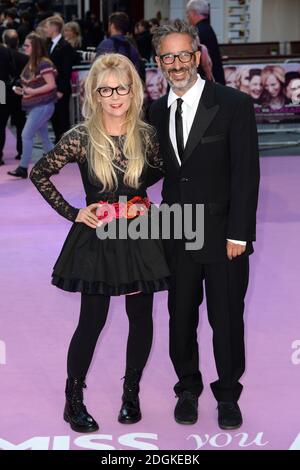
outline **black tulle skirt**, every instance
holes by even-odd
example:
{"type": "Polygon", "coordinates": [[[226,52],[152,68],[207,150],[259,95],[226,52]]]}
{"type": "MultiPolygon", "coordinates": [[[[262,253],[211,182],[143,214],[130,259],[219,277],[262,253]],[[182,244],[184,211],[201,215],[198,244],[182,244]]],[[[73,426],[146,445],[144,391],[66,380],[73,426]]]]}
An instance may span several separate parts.
{"type": "Polygon", "coordinates": [[[101,294],[114,296],[136,292],[150,293],[168,289],[170,273],[166,262],[161,239],[133,239],[129,238],[123,239],[99,239],[95,230],[82,223],[74,223],[72,226],[53,269],[52,278],[52,284],[66,291],[73,292],[81,292],[87,294],[101,294]]]}

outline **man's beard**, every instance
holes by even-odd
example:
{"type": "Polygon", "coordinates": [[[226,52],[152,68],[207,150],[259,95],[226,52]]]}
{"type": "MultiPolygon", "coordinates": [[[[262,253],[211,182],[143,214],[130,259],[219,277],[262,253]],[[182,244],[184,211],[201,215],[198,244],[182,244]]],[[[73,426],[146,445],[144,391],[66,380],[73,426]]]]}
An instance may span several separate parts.
{"type": "Polygon", "coordinates": [[[195,83],[197,76],[197,67],[194,63],[191,67],[187,67],[183,66],[179,70],[173,69],[166,70],[162,69],[163,74],[165,77],[168,83],[174,91],[175,90],[182,90],[180,91],[187,89],[187,90],[195,83]],[[178,72],[182,71],[183,70],[187,71],[187,75],[186,79],[182,80],[175,80],[170,77],[170,73],[174,72],[178,72]]]}

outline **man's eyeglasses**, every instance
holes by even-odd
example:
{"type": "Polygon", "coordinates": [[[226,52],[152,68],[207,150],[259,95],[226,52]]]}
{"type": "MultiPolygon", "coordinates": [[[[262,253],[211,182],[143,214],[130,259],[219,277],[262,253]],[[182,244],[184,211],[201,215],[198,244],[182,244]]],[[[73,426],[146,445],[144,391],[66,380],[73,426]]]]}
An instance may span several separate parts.
{"type": "Polygon", "coordinates": [[[185,63],[186,63],[190,62],[195,53],[194,51],[192,52],[187,51],[183,51],[178,54],[173,54],[169,53],[159,56],[160,59],[164,64],[169,65],[174,63],[176,58],[178,58],[180,62],[185,63]]]}
{"type": "Polygon", "coordinates": [[[117,94],[121,96],[123,96],[129,94],[131,87],[131,85],[121,85],[117,87],[101,87],[97,88],[97,92],[103,97],[108,97],[112,96],[112,95],[115,90],[117,94]]]}

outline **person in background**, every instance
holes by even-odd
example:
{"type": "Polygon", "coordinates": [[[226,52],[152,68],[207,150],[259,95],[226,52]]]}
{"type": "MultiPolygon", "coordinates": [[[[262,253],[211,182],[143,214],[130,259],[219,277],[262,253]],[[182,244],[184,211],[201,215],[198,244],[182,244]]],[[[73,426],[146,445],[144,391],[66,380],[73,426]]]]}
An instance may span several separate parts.
{"type": "Polygon", "coordinates": [[[215,81],[213,74],[213,66],[212,61],[207,48],[204,44],[199,45],[199,50],[201,53],[200,59],[200,63],[198,68],[198,72],[202,78],[207,80],[214,81],[215,81]]]}
{"type": "Polygon", "coordinates": [[[106,53],[110,53],[113,52],[123,54],[131,60],[135,66],[139,74],[141,75],[141,63],[139,53],[137,49],[131,44],[126,36],[129,31],[129,18],[127,14],[123,12],[115,12],[109,16],[108,33],[109,37],[101,42],[98,46],[96,50],[96,57],[106,53]]]}
{"type": "MultiPolygon", "coordinates": [[[[75,432],[95,432],[100,426],[87,410],[83,401],[83,390],[86,386],[85,381],[99,336],[106,322],[111,297],[124,295],[129,327],[126,356],[126,366],[121,408],[118,417],[119,423],[132,424],[142,419],[139,401],[139,384],[151,349],[153,332],[152,311],[154,292],[167,289],[169,273],[160,239],[131,237],[129,231],[131,224],[150,216],[151,207],[145,189],[163,176],[159,151],[154,129],[141,120],[143,97],[143,86],[134,66],[128,58],[120,54],[104,54],[95,60],[89,72],[85,83],[84,122],[65,134],[53,150],[34,166],[30,178],[47,202],[61,215],[73,223],[53,271],[51,283],[67,292],[81,292],[81,306],[79,322],[70,343],[67,360],[66,400],[64,418],[75,432]],[[72,207],[55,188],[49,178],[71,162],[78,162],[86,195],[87,207],[79,209],[72,207]],[[113,230],[104,237],[100,236],[97,228],[103,225],[105,231],[106,227],[116,223],[116,234],[121,223],[128,222],[126,237],[114,236],[113,230]],[[119,201],[120,197],[125,198],[127,203],[119,201]]],[[[115,311],[118,316],[123,312],[115,311]]]]}
{"type": "Polygon", "coordinates": [[[103,24],[99,21],[94,13],[87,11],[83,20],[79,22],[81,28],[83,39],[83,44],[82,44],[84,51],[88,47],[96,48],[99,43],[104,39],[104,35],[103,24]]]}
{"type": "Polygon", "coordinates": [[[74,22],[69,22],[64,25],[63,30],[63,36],[66,41],[68,41],[75,50],[80,49],[82,46],[82,40],[80,27],[77,22],[73,21],[74,22]]]}
{"type": "Polygon", "coordinates": [[[80,64],[81,60],[81,56],[79,52],[82,48],[82,40],[80,27],[78,23],[74,21],[65,24],[63,30],[63,36],[66,41],[71,45],[74,51],[74,60],[73,65],[77,65],[80,64]]]}
{"type": "Polygon", "coordinates": [[[4,23],[6,28],[9,29],[13,29],[17,30],[20,24],[20,19],[19,21],[18,13],[17,9],[13,7],[14,8],[10,8],[5,11],[5,18],[4,23]]]}
{"type": "Polygon", "coordinates": [[[41,22],[47,19],[48,18],[53,16],[53,11],[51,8],[51,1],[49,0],[37,0],[36,4],[35,4],[37,12],[35,20],[35,26],[36,26],[41,22]]]}
{"type": "Polygon", "coordinates": [[[6,88],[6,104],[1,105],[0,122],[0,163],[4,163],[2,158],[6,137],[6,127],[9,117],[11,118],[11,124],[16,127],[16,142],[17,154],[14,158],[18,160],[21,158],[22,150],[22,133],[26,120],[26,115],[21,106],[21,97],[15,94],[12,89],[13,86],[18,84],[21,73],[28,61],[28,56],[18,50],[18,35],[15,29],[6,29],[3,34],[3,42],[9,52],[6,63],[1,64],[1,69],[3,66],[6,70],[10,70],[10,82],[6,88]]]}
{"type": "Polygon", "coordinates": [[[152,35],[150,32],[150,27],[148,21],[144,20],[140,20],[136,25],[136,31],[135,38],[138,50],[140,54],[140,56],[148,62],[150,61],[152,54],[152,35]]]}
{"type": "Polygon", "coordinates": [[[62,32],[64,24],[63,20],[59,16],[54,16],[46,19],[45,29],[48,39],[49,37],[48,49],[48,53],[57,70],[57,100],[52,120],[53,129],[55,134],[55,142],[57,143],[61,137],[70,127],[70,107],[71,85],[71,76],[75,53],[72,47],[62,36],[62,32]]]}
{"type": "Polygon", "coordinates": [[[160,23],[157,18],[151,18],[148,23],[149,23],[150,31],[150,32],[153,36],[154,31],[159,27],[160,23]]]}
{"type": "Polygon", "coordinates": [[[214,31],[209,22],[209,4],[204,0],[190,0],[186,6],[186,11],[188,22],[197,28],[199,37],[200,43],[206,46],[212,62],[212,74],[216,82],[225,85],[225,80],[221,56],[216,36],[214,31]]]}
{"type": "Polygon", "coordinates": [[[42,142],[44,152],[48,152],[54,147],[48,136],[48,122],[54,111],[55,103],[57,98],[56,93],[57,90],[55,80],[56,71],[52,62],[48,57],[44,40],[34,32],[26,37],[24,44],[24,50],[29,59],[27,64],[21,74],[21,87],[17,86],[13,87],[14,92],[18,95],[22,96],[22,108],[28,113],[25,125],[22,134],[22,145],[23,149],[20,164],[15,170],[7,172],[13,177],[28,178],[28,168],[32,155],[33,141],[35,134],[38,134],[42,142]]]}
{"type": "Polygon", "coordinates": [[[25,11],[20,14],[20,25],[17,30],[17,31],[19,38],[19,43],[20,47],[22,47],[26,37],[33,29],[32,24],[32,19],[30,14],[26,11],[25,11]]]}
{"type": "Polygon", "coordinates": [[[36,26],[35,31],[44,41],[46,44],[48,40],[47,36],[47,32],[46,29],[47,19],[46,19],[42,21],[36,26]]]}

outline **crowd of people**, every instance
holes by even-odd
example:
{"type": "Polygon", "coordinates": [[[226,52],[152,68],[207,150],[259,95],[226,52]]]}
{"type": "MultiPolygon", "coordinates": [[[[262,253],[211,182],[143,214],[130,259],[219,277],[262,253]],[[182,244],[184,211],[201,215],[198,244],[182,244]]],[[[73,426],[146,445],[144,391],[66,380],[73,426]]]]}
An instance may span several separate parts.
{"type": "MultiPolygon", "coordinates": [[[[49,139],[47,122],[51,120],[56,143],[70,127],[70,107],[72,66],[80,64],[86,58],[82,51],[87,48],[95,49],[88,56],[91,63],[100,55],[111,52],[121,53],[132,61],[145,85],[144,107],[146,116],[153,101],[167,93],[167,82],[155,63],[155,52],[152,45],[152,36],[159,25],[159,21],[156,17],[148,21],[142,20],[136,23],[132,35],[130,20],[125,12],[115,12],[109,16],[107,36],[105,36],[102,26],[91,13],[86,13],[84,20],[72,17],[70,21],[65,23],[61,15],[51,10],[48,0],[38,0],[35,4],[36,9],[18,10],[14,2],[7,8],[2,7],[0,21],[0,60],[1,66],[0,77],[6,84],[6,104],[2,106],[0,125],[0,165],[4,164],[3,152],[5,143],[5,129],[9,119],[16,128],[17,142],[16,159],[21,161],[16,169],[9,172],[11,176],[27,178],[35,134],[40,136],[45,153],[52,145],[49,139]],[[48,112],[44,113],[47,106],[48,112]]],[[[197,25],[202,54],[199,69],[200,74],[208,79],[224,82],[220,56],[215,35],[207,20],[207,5],[188,2],[187,13],[191,23],[197,25]]]]}

